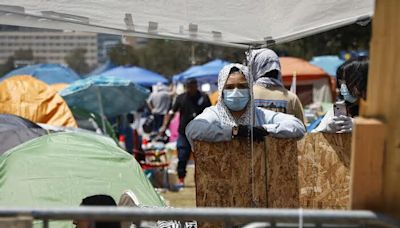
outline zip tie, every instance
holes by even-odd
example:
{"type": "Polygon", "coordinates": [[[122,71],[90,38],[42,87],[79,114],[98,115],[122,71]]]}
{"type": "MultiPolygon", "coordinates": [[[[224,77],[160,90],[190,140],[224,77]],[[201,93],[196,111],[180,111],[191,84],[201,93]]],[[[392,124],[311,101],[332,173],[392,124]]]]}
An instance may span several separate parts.
{"type": "Polygon", "coordinates": [[[299,228],[303,228],[303,208],[299,208],[299,228]]]}

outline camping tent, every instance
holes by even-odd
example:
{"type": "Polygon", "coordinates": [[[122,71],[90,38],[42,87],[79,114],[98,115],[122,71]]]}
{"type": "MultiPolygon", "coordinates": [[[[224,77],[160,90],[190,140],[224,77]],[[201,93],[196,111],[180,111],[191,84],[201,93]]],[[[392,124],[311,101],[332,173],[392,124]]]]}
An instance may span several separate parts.
{"type": "Polygon", "coordinates": [[[220,59],[216,59],[202,65],[194,66],[192,66],[185,71],[179,74],[174,76],[176,81],[178,81],[182,82],[190,78],[194,78],[201,82],[217,82],[218,75],[220,71],[225,65],[229,64],[229,62],[220,59]]]}
{"type": "Polygon", "coordinates": [[[18,75],[29,75],[34,77],[48,84],[67,83],[71,83],[77,80],[81,79],[79,75],[75,73],[72,69],[66,67],[59,64],[37,64],[35,65],[31,65],[16,69],[12,71],[7,74],[2,78],[0,80],[2,80],[18,75]]]}
{"type": "Polygon", "coordinates": [[[321,68],[331,76],[334,77],[336,77],[336,71],[339,66],[344,63],[344,60],[341,59],[337,56],[331,56],[327,55],[329,56],[317,56],[313,57],[310,63],[317,66],[321,68]]]}
{"type": "Polygon", "coordinates": [[[169,83],[167,79],[161,75],[143,68],[138,67],[134,66],[120,66],[111,69],[102,73],[101,75],[116,77],[122,79],[128,80],[136,84],[147,87],[151,87],[156,84],[159,83],[165,83],[163,84],[169,83]]]}
{"type": "Polygon", "coordinates": [[[0,82],[0,113],[14,114],[20,116],[37,123],[43,123],[58,126],[62,126],[77,127],[76,122],[70,110],[65,102],[55,90],[43,82],[30,76],[23,75],[21,76],[14,76],[0,82]]]}
{"type": "Polygon", "coordinates": [[[299,58],[289,57],[281,57],[280,59],[282,75],[284,84],[288,89],[291,85],[293,79],[293,75],[296,74],[297,84],[297,93],[303,105],[306,105],[315,102],[332,102],[332,93],[333,95],[331,80],[330,76],[324,71],[320,68],[311,64],[305,60],[299,58]]]}
{"type": "Polygon", "coordinates": [[[181,39],[248,48],[248,44],[282,43],[353,23],[373,16],[374,0],[316,0],[312,1],[274,0],[240,0],[228,2],[220,0],[185,0],[151,1],[101,0],[93,1],[69,0],[70,1],[54,0],[50,2],[39,0],[0,0],[0,20],[2,24],[81,31],[137,36],[142,37],[157,37],[175,39],[181,39]]]}
{"type": "Polygon", "coordinates": [[[38,125],[28,120],[18,116],[7,114],[0,114],[0,155],[6,151],[20,144],[30,140],[41,136],[47,134],[47,131],[43,129],[38,125]]]}
{"type": "MultiPolygon", "coordinates": [[[[94,134],[65,132],[46,135],[27,142],[4,153],[0,158],[0,206],[51,207],[66,207],[79,206],[82,199],[88,196],[99,194],[110,195],[117,202],[124,191],[131,190],[142,204],[146,206],[155,206],[164,207],[164,203],[143,173],[140,166],[133,157],[102,136],[94,134]]],[[[54,227],[52,223],[50,227],[54,227]]]]}

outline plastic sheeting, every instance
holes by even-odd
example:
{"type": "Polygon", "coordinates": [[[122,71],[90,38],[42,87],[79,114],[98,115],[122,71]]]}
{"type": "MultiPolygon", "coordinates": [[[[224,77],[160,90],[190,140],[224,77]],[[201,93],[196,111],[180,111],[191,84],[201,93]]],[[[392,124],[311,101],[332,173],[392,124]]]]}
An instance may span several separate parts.
{"type": "Polygon", "coordinates": [[[349,24],[373,15],[374,7],[374,0],[312,0],[305,1],[283,0],[241,0],[233,1],[211,0],[178,0],[148,1],[134,0],[130,1],[120,0],[91,0],[87,1],[73,0],[53,0],[49,1],[35,0],[0,0],[0,21],[5,24],[47,28],[131,35],[146,37],[157,37],[181,39],[227,45],[256,43],[264,44],[268,41],[274,41],[279,43],[296,39],[320,32],[349,24]]]}
{"type": "Polygon", "coordinates": [[[37,123],[43,123],[58,126],[78,127],[72,113],[63,99],[58,95],[56,91],[43,82],[30,76],[24,76],[14,76],[0,82],[0,113],[12,114],[20,116],[37,123]]]}

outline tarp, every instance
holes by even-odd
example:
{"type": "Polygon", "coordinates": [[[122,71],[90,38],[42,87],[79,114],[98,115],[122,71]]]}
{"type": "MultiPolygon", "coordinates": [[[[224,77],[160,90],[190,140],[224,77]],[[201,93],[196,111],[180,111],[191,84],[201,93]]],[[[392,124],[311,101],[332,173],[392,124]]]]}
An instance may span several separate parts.
{"type": "Polygon", "coordinates": [[[18,116],[7,114],[0,114],[0,155],[6,151],[20,144],[30,140],[41,136],[47,134],[47,131],[43,129],[38,125],[28,120],[18,116]]]}
{"type": "Polygon", "coordinates": [[[289,57],[280,57],[281,68],[283,81],[286,87],[290,87],[293,79],[293,75],[296,74],[297,86],[297,93],[303,105],[309,104],[315,102],[332,102],[332,98],[334,93],[331,78],[324,70],[316,66],[311,64],[305,60],[299,58],[289,57]]]}
{"type": "Polygon", "coordinates": [[[344,60],[341,59],[337,56],[332,56],[334,55],[330,56],[319,56],[313,57],[310,63],[317,66],[321,68],[331,76],[336,77],[336,71],[339,66],[344,63],[344,60]]]}
{"type": "MultiPolygon", "coordinates": [[[[40,137],[20,145],[4,153],[0,158],[0,206],[4,207],[9,206],[16,207],[20,206],[31,207],[78,207],[84,197],[99,194],[110,195],[117,202],[124,191],[131,190],[142,204],[148,206],[165,206],[163,202],[143,173],[140,166],[132,156],[108,141],[104,141],[102,136],[98,136],[94,134],[74,133],[54,133],[40,137]]],[[[69,222],[71,228],[72,222],[69,222]]]]}
{"type": "Polygon", "coordinates": [[[60,92],[60,95],[64,98],[68,105],[72,107],[74,106],[109,117],[113,117],[134,111],[140,108],[144,105],[149,94],[148,90],[131,82],[131,81],[122,79],[115,77],[99,75],[76,81],[60,92]]]}
{"type": "Polygon", "coordinates": [[[58,126],[62,126],[77,127],[76,122],[68,106],[56,91],[43,82],[30,76],[23,75],[19,76],[14,76],[0,82],[0,113],[12,114],[20,116],[37,123],[43,123],[58,126]]]}
{"type": "Polygon", "coordinates": [[[34,77],[48,84],[67,83],[71,83],[77,80],[81,79],[79,75],[75,73],[71,68],[66,67],[59,64],[38,64],[34,65],[31,65],[19,68],[14,70],[10,72],[0,79],[0,81],[17,75],[29,75],[34,77]]]}
{"type": "MultiPolygon", "coordinates": [[[[238,0],[234,1],[212,0],[185,0],[151,1],[101,0],[91,1],[71,0],[67,1],[61,0],[44,1],[40,0],[0,0],[0,20],[2,24],[26,26],[117,34],[130,35],[145,37],[156,37],[181,39],[227,45],[255,43],[264,44],[269,40],[279,43],[296,39],[349,24],[373,15],[374,9],[374,0],[315,0],[311,1],[277,0],[238,0]]],[[[248,45],[239,45],[246,48],[248,45]]]]}
{"type": "Polygon", "coordinates": [[[150,87],[158,83],[162,83],[164,84],[168,83],[168,80],[163,76],[159,74],[146,69],[134,66],[120,66],[104,72],[100,75],[104,75],[118,78],[128,80],[136,84],[147,87],[150,87]]]}

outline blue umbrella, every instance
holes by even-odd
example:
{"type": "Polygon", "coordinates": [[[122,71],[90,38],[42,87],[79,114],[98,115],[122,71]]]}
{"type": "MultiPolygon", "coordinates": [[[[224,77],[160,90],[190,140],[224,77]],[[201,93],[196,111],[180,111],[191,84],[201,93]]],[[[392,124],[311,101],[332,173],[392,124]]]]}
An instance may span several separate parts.
{"type": "Polygon", "coordinates": [[[63,90],[60,93],[69,106],[73,106],[87,110],[92,112],[99,113],[104,117],[112,117],[132,111],[136,110],[144,105],[149,94],[148,90],[131,82],[131,81],[108,76],[99,75],[80,80],[73,83],[63,90]]]}
{"type": "Polygon", "coordinates": [[[331,76],[336,76],[336,71],[337,69],[344,61],[337,56],[315,56],[310,62],[310,63],[317,66],[321,68],[331,76]]]}
{"type": "Polygon", "coordinates": [[[87,77],[95,75],[99,75],[103,73],[116,67],[116,65],[114,65],[109,59],[107,62],[95,69],[91,72],[88,74],[84,76],[87,77]]]}
{"type": "Polygon", "coordinates": [[[119,66],[105,72],[101,75],[105,75],[115,77],[122,79],[128,80],[132,82],[142,86],[149,87],[158,83],[162,83],[164,84],[169,83],[167,79],[161,75],[156,73],[139,67],[131,66],[119,66]]]}
{"type": "Polygon", "coordinates": [[[71,69],[63,66],[59,64],[37,64],[35,65],[31,65],[16,69],[10,72],[0,79],[3,80],[13,76],[20,75],[30,75],[48,84],[67,83],[71,83],[82,78],[71,69]]]}

